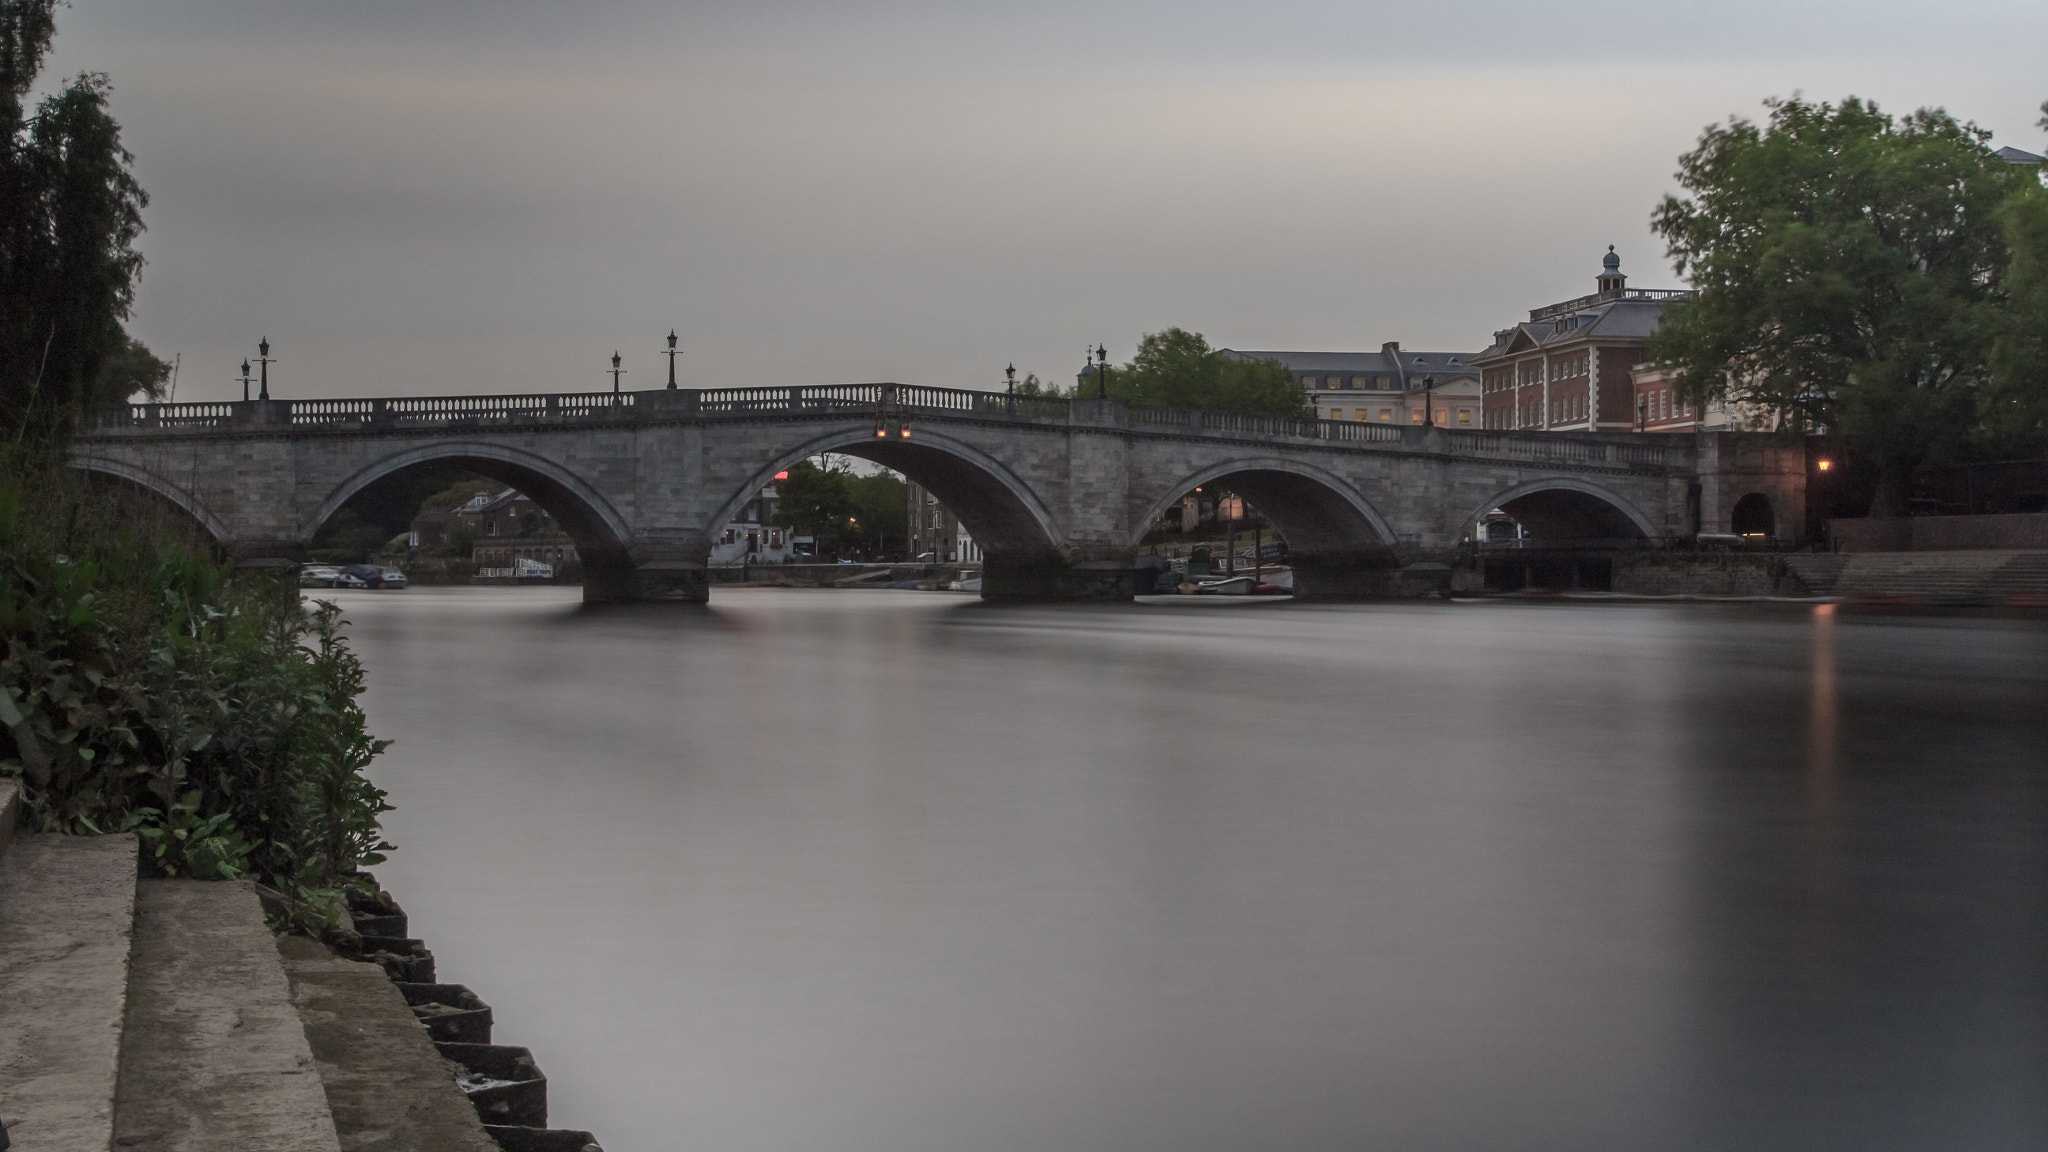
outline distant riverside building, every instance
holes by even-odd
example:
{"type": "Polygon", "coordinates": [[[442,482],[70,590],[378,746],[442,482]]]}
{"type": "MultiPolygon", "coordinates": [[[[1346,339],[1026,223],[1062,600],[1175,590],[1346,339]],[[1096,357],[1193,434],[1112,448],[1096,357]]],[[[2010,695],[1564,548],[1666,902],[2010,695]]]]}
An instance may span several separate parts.
{"type": "Polygon", "coordinates": [[[1397,342],[1388,342],[1377,352],[1320,352],[1218,349],[1222,354],[1244,361],[1277,361],[1287,366],[1303,389],[1318,418],[1400,424],[1432,424],[1443,427],[1475,427],[1479,425],[1481,405],[1480,375],[1467,353],[1403,351],[1397,342]]]}
{"type": "MultiPolygon", "coordinates": [[[[749,563],[782,563],[793,555],[800,538],[792,536],[789,529],[773,525],[778,498],[778,489],[771,484],[760,491],[755,498],[743,506],[732,521],[724,526],[714,538],[708,563],[712,565],[735,565],[749,563]]],[[[802,537],[801,541],[808,542],[810,537],[802,537]]]]}
{"type": "Polygon", "coordinates": [[[980,563],[983,557],[978,545],[954,512],[919,484],[906,478],[906,501],[910,555],[914,560],[930,553],[938,563],[980,563]]]}
{"type": "Polygon", "coordinates": [[[1668,303],[1693,297],[1691,289],[1628,289],[1618,256],[1611,247],[1602,262],[1595,293],[1532,310],[1528,321],[1495,333],[1494,343],[1471,359],[1481,367],[1485,427],[1499,430],[1691,432],[1704,429],[1775,430],[1778,417],[1751,406],[1713,401],[1697,404],[1679,394],[1676,369],[1647,363],[1646,347],[1668,303]]]}
{"type": "Polygon", "coordinates": [[[474,541],[470,555],[480,566],[513,567],[521,558],[558,567],[578,559],[574,543],[542,508],[521,492],[509,487],[494,491],[482,490],[461,506],[451,510],[420,513],[411,523],[407,541],[411,548],[436,547],[444,541],[450,524],[460,519],[468,525],[474,541]]]}

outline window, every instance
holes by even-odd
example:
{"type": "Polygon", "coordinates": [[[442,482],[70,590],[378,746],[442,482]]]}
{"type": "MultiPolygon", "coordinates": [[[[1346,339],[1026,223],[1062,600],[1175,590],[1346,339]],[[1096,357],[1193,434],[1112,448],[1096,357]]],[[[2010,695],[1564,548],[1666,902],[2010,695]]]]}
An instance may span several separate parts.
{"type": "Polygon", "coordinates": [[[1367,378],[1362,376],[1356,376],[1351,378],[1351,387],[1355,390],[1361,390],[1367,387],[1367,378]]]}
{"type": "Polygon", "coordinates": [[[1458,412],[1458,424],[1470,426],[1471,422],[1471,410],[1461,408],[1458,412]]]}
{"type": "Polygon", "coordinates": [[[1423,418],[1423,412],[1421,408],[1416,408],[1411,410],[1411,423],[1420,424],[1423,418]]]}
{"type": "Polygon", "coordinates": [[[1381,408],[1379,414],[1379,419],[1383,422],[1392,422],[1393,418],[1393,410],[1390,408],[1381,408]]]}
{"type": "Polygon", "coordinates": [[[1367,409],[1356,409],[1354,415],[1354,419],[1361,422],[1368,421],[1369,418],[1367,409]]]}

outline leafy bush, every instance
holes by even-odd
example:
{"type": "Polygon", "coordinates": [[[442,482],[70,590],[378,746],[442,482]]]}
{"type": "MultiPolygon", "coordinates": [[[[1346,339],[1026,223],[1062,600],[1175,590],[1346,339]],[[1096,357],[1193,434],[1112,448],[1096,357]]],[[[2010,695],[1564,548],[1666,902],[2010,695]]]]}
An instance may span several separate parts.
{"type": "Polygon", "coordinates": [[[195,545],[176,524],[134,498],[96,489],[61,467],[11,465],[0,471],[0,725],[0,773],[22,778],[27,822],[37,830],[81,834],[128,830],[141,838],[147,867],[157,874],[215,879],[253,876],[283,890],[337,890],[389,850],[377,829],[386,796],[361,774],[386,743],[370,737],[359,704],[363,670],[340,636],[341,620],[333,604],[304,608],[293,580],[236,572],[195,545]]]}

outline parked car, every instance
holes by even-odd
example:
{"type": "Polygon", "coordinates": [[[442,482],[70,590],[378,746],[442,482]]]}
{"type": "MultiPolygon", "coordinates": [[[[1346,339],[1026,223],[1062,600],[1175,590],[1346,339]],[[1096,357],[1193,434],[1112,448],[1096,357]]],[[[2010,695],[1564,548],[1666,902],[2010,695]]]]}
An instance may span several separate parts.
{"type": "Polygon", "coordinates": [[[356,582],[345,586],[376,589],[388,587],[384,568],[370,564],[355,564],[343,567],[341,571],[344,578],[351,578],[356,582]]]}
{"type": "Polygon", "coordinates": [[[299,587],[318,587],[331,588],[339,586],[341,578],[340,570],[328,565],[307,563],[300,566],[299,587]]]}
{"type": "Polygon", "coordinates": [[[383,588],[402,590],[408,586],[407,576],[401,571],[394,568],[383,568],[382,572],[384,581],[383,588]]]}
{"type": "Polygon", "coordinates": [[[351,572],[346,568],[339,570],[335,587],[354,589],[363,589],[369,586],[365,580],[358,574],[351,572]]]}

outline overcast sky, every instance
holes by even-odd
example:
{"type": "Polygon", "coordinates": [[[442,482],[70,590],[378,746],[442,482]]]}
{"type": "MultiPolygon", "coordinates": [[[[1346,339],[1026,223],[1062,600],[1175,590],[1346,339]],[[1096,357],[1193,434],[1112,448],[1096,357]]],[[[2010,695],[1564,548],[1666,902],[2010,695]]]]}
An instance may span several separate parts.
{"type": "Polygon", "coordinates": [[[1995,131],[1998,143],[2043,151],[2038,106],[2048,95],[2048,5],[2035,0],[1772,0],[1334,2],[1330,0],[821,3],[797,0],[721,4],[510,0],[78,0],[62,11],[51,72],[104,71],[151,204],[135,330],[161,355],[183,354],[179,399],[228,398],[237,364],[267,334],[281,396],[605,389],[612,350],[624,354],[628,389],[663,383],[662,338],[678,330],[684,386],[719,387],[883,380],[998,388],[1004,367],[1067,378],[1096,339],[1126,359],[1140,333],[1178,324],[1238,348],[1475,350],[1529,308],[1587,291],[1609,242],[1636,286],[1676,286],[1647,219],[1701,128],[1780,94],[1871,97],[1896,113],[1933,103],[1995,131]]]}

